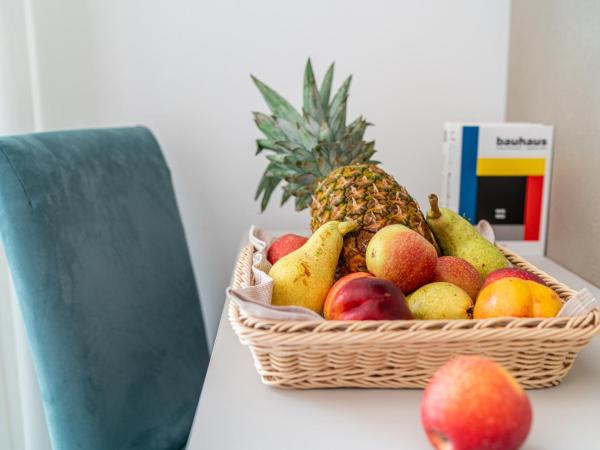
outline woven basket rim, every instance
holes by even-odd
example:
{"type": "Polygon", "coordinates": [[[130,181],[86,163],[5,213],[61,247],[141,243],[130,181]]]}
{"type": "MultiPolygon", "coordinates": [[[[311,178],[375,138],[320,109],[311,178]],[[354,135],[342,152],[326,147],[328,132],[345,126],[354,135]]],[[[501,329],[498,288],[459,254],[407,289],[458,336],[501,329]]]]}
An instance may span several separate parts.
{"type": "MultiPolygon", "coordinates": [[[[509,334],[511,329],[516,333],[531,329],[551,331],[556,334],[560,329],[569,334],[576,330],[584,332],[586,337],[590,337],[600,332],[600,314],[597,308],[584,315],[569,317],[541,318],[525,318],[503,317],[483,319],[435,320],[384,320],[380,321],[368,320],[363,321],[339,320],[309,321],[262,319],[245,315],[234,301],[229,301],[229,320],[238,333],[243,330],[268,333],[272,336],[276,333],[292,334],[323,333],[330,335],[340,333],[370,333],[386,334],[390,332],[406,336],[412,333],[424,334],[438,333],[440,337],[448,333],[454,334],[460,331],[473,331],[494,330],[497,339],[497,332],[503,330],[509,334]]],[[[575,294],[575,291],[527,261],[524,258],[503,246],[496,245],[514,266],[525,269],[541,277],[559,296],[564,303],[575,294]]],[[[234,272],[233,287],[249,286],[253,283],[252,266],[252,257],[254,249],[251,243],[242,248],[234,272]]],[[[569,336],[570,340],[575,336],[569,336]]]]}

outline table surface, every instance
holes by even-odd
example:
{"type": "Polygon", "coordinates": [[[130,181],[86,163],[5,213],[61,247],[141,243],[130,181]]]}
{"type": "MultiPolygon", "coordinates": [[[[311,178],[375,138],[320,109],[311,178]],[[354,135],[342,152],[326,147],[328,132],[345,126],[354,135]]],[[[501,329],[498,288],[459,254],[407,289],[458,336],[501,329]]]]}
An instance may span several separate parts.
{"type": "MultiPolygon", "coordinates": [[[[198,406],[188,445],[188,450],[223,449],[265,450],[378,449],[431,449],[422,430],[418,411],[423,390],[360,389],[282,390],[262,384],[255,370],[250,352],[247,347],[241,345],[228,322],[225,308],[219,327],[202,394],[198,406]]],[[[561,385],[552,388],[527,391],[533,406],[533,426],[523,450],[557,450],[594,449],[600,447],[600,338],[596,338],[581,351],[571,371],[561,385]]],[[[587,287],[600,299],[600,290],[586,282],[550,259],[540,256],[525,256],[530,262],[575,289],[587,287]]]]}

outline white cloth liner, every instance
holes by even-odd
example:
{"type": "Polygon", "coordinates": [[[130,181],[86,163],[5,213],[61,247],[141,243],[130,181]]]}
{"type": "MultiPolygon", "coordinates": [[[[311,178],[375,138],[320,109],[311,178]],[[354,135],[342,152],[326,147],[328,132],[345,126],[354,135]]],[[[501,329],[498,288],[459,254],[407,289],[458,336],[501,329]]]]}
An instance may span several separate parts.
{"type": "Polygon", "coordinates": [[[579,291],[562,307],[557,316],[560,317],[572,317],[581,315],[585,315],[594,309],[599,307],[598,302],[592,294],[587,288],[584,288],[579,291]]]}
{"type": "MultiPolygon", "coordinates": [[[[235,288],[229,287],[226,292],[229,299],[237,304],[244,314],[251,317],[270,320],[307,320],[318,321],[325,320],[322,316],[306,308],[297,306],[275,306],[271,304],[273,281],[268,275],[271,266],[266,257],[266,251],[272,239],[270,235],[262,229],[252,226],[249,233],[249,241],[254,245],[253,265],[252,269],[255,281],[255,285],[243,288],[235,288]]],[[[599,307],[598,302],[590,292],[584,288],[576,293],[563,307],[559,313],[558,317],[569,317],[588,314],[591,310],[599,307]]],[[[476,228],[484,237],[493,243],[495,239],[492,227],[486,221],[480,221],[476,228]]]]}

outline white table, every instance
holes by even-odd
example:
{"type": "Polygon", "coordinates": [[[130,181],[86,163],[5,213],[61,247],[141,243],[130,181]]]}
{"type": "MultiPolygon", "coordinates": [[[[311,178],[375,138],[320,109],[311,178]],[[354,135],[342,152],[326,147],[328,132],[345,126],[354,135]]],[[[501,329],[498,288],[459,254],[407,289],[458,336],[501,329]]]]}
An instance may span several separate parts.
{"type": "MultiPolygon", "coordinates": [[[[203,390],[197,410],[187,450],[335,450],[368,450],[431,449],[422,430],[418,411],[423,390],[332,389],[326,390],[288,391],[262,385],[256,372],[248,348],[241,345],[228,323],[225,309],[219,328],[203,390]]],[[[548,389],[528,391],[533,407],[534,423],[524,449],[533,450],[600,449],[600,337],[596,337],[579,355],[572,370],[561,385],[548,389]]],[[[548,258],[531,256],[526,259],[577,290],[586,286],[600,299],[600,290],[565,269],[548,258]]]]}

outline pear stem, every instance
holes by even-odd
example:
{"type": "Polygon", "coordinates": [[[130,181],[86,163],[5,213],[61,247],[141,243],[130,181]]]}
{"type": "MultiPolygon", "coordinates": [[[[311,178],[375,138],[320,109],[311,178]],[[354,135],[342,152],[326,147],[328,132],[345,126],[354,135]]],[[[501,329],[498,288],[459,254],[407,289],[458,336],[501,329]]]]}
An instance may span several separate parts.
{"type": "Polygon", "coordinates": [[[430,203],[431,210],[429,214],[427,215],[432,219],[437,219],[441,216],[441,212],[438,205],[438,199],[437,195],[433,194],[430,194],[428,198],[430,203]]]}
{"type": "Polygon", "coordinates": [[[340,222],[338,225],[338,231],[343,235],[355,230],[357,228],[358,224],[357,222],[351,220],[351,221],[340,222]]]}

